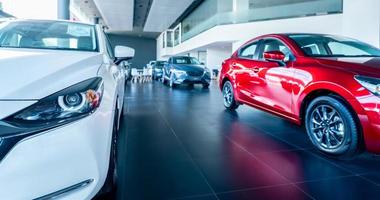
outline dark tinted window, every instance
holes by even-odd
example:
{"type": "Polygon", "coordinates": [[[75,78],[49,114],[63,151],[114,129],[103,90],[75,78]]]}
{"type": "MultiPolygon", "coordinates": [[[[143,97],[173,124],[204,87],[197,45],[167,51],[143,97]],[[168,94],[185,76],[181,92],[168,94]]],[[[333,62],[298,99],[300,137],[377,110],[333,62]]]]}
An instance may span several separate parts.
{"type": "Polygon", "coordinates": [[[380,56],[380,50],[372,46],[356,40],[348,38],[336,36],[312,35],[302,34],[297,35],[289,35],[290,38],[293,39],[306,55],[310,56],[319,57],[376,57],[380,56]]]}

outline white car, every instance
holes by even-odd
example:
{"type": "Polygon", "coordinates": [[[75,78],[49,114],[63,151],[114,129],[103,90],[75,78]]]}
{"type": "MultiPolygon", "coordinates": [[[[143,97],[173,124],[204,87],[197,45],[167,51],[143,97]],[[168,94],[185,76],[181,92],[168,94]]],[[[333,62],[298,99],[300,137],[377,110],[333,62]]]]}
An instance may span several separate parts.
{"type": "Polygon", "coordinates": [[[62,21],[28,20],[14,20],[0,25],[0,191],[1,199],[48,199],[52,198],[67,199],[91,199],[100,192],[107,192],[111,190],[116,177],[115,169],[116,159],[116,139],[119,120],[122,113],[125,81],[123,69],[115,64],[133,57],[135,50],[121,46],[116,46],[115,51],[111,48],[106,36],[100,26],[62,21]]]}
{"type": "Polygon", "coordinates": [[[153,68],[153,67],[157,61],[151,61],[145,66],[148,68],[153,68]]]}

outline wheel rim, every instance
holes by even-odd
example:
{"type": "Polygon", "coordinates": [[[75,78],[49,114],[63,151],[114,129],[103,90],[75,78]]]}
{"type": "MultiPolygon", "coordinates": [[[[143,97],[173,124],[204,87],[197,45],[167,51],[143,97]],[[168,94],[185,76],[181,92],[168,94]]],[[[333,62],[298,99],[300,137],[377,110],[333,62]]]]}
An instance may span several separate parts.
{"type": "Polygon", "coordinates": [[[226,83],[223,90],[224,102],[225,106],[229,107],[232,103],[233,99],[233,92],[232,87],[230,83],[226,83]]]}
{"type": "Polygon", "coordinates": [[[345,139],[345,127],[346,127],[342,118],[336,109],[328,105],[320,105],[315,108],[312,112],[309,124],[313,136],[315,140],[322,149],[329,150],[336,149],[340,147],[343,143],[345,139]]]}

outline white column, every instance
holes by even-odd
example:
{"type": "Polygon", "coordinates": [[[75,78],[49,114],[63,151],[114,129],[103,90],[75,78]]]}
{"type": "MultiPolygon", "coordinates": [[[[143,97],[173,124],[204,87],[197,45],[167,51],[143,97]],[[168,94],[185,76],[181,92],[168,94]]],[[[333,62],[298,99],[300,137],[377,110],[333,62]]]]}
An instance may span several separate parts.
{"type": "Polygon", "coordinates": [[[70,0],[58,0],[58,19],[69,20],[70,18],[70,0]]]}
{"type": "Polygon", "coordinates": [[[223,61],[232,56],[232,47],[229,45],[227,45],[223,47],[207,48],[207,67],[212,70],[212,69],[216,69],[220,70],[223,61]]]}

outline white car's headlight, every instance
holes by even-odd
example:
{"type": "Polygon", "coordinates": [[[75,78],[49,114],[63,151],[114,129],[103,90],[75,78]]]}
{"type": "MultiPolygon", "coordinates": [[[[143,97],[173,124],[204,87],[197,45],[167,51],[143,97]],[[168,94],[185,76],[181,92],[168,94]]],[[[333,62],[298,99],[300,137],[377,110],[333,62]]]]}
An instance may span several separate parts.
{"type": "Polygon", "coordinates": [[[375,78],[364,76],[357,75],[356,77],[355,75],[355,80],[356,80],[365,88],[374,94],[378,96],[380,96],[380,79],[376,78],[375,78]]]}
{"type": "Polygon", "coordinates": [[[20,126],[44,126],[55,125],[82,118],[95,111],[99,106],[102,99],[104,88],[102,78],[96,77],[79,83],[54,94],[38,101],[38,102],[27,108],[5,119],[4,121],[20,126]]]}
{"type": "Polygon", "coordinates": [[[172,72],[173,73],[177,76],[180,76],[188,74],[186,72],[186,71],[179,70],[175,69],[173,69],[172,72]]]}

